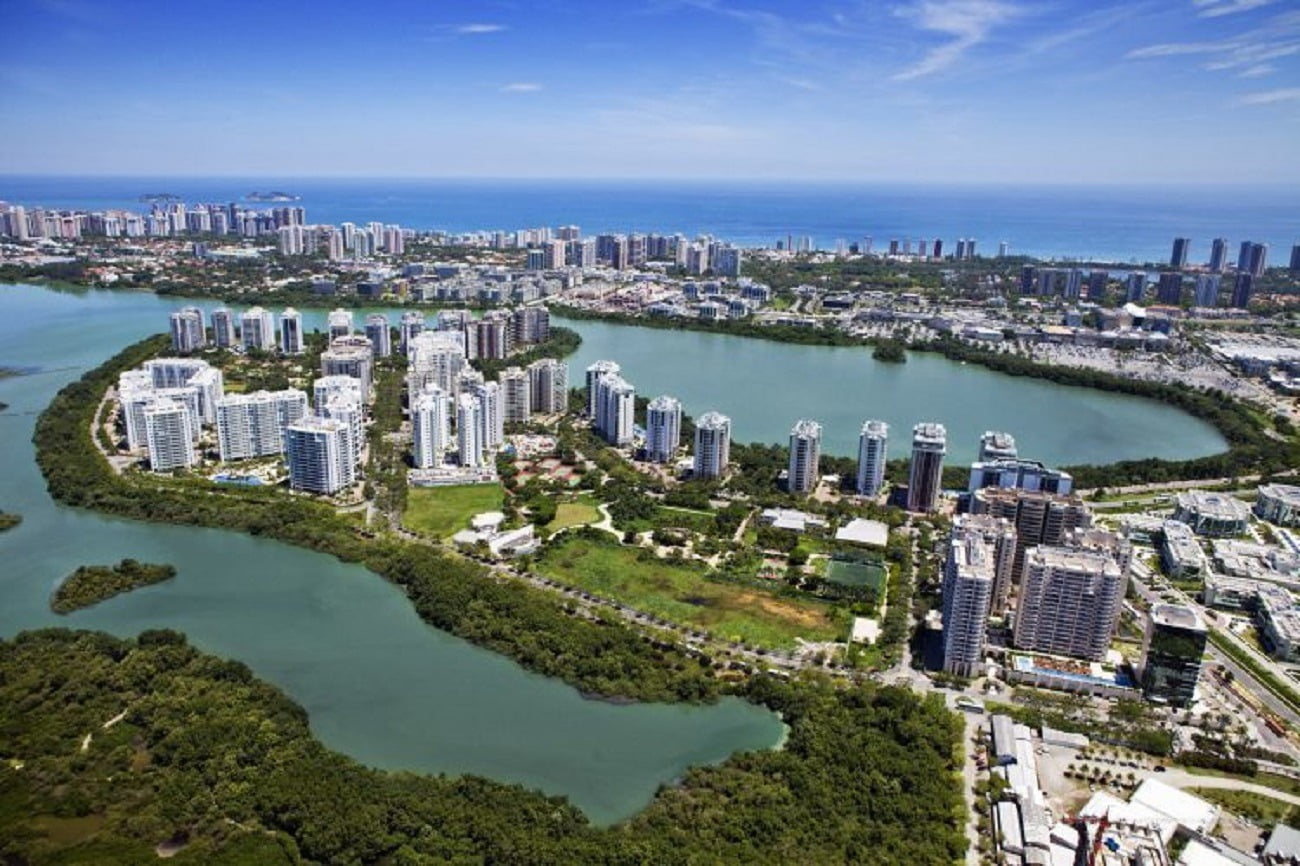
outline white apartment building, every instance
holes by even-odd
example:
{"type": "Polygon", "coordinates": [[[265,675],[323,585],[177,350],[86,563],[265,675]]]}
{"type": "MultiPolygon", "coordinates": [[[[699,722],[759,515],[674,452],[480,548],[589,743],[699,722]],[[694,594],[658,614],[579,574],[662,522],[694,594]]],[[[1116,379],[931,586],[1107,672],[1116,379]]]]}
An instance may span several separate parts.
{"type": "Polygon", "coordinates": [[[787,488],[791,493],[804,494],[811,493],[818,483],[822,428],[818,422],[802,418],[792,427],[789,443],[789,457],[787,488]]]}
{"type": "Polygon", "coordinates": [[[544,414],[562,413],[568,409],[568,368],[565,362],[550,358],[543,358],[529,365],[530,399],[532,411],[544,414]]]}
{"type": "Polygon", "coordinates": [[[193,444],[198,432],[192,412],[182,403],[176,400],[158,399],[142,409],[150,467],[153,472],[166,472],[192,466],[197,462],[197,454],[193,444]]]}
{"type": "Polygon", "coordinates": [[[307,416],[286,428],[286,460],[289,469],[291,489],[331,496],[355,482],[354,466],[349,454],[347,425],[337,420],[307,416]]]}
{"type": "Polygon", "coordinates": [[[411,414],[413,433],[413,459],[415,467],[421,469],[434,468],[445,464],[447,452],[451,449],[451,416],[454,404],[450,396],[439,388],[431,387],[416,397],[411,407],[411,414]]]}
{"type": "Polygon", "coordinates": [[[173,350],[184,355],[206,347],[207,343],[202,311],[194,307],[188,307],[171,313],[169,320],[171,341],[173,350]]]}
{"type": "Polygon", "coordinates": [[[217,431],[220,453],[222,461],[233,461],[283,453],[285,449],[285,432],[288,426],[300,420],[308,414],[307,397],[301,390],[290,389],[276,392],[261,391],[248,394],[229,394],[220,399],[217,404],[217,431]]]}
{"type": "Polygon", "coordinates": [[[995,578],[996,558],[994,548],[977,532],[963,532],[955,528],[949,541],[942,593],[942,616],[943,668],[946,672],[965,677],[976,676],[980,670],[985,643],[986,628],[995,578]]]}
{"type": "Polygon", "coordinates": [[[486,452],[494,452],[500,449],[504,443],[504,401],[501,386],[496,382],[477,382],[468,390],[479,404],[479,413],[478,417],[480,428],[479,438],[482,449],[486,452]]]}
{"type": "Polygon", "coordinates": [[[290,307],[284,310],[280,318],[280,350],[285,355],[300,355],[305,351],[303,326],[301,314],[295,309],[290,307]]]}
{"type": "Polygon", "coordinates": [[[1019,649],[1100,661],[1104,659],[1119,616],[1128,579],[1113,557],[1102,551],[1040,546],[1027,550],[1014,629],[1014,646],[1019,649]]]}
{"type": "Polygon", "coordinates": [[[731,423],[729,417],[715,411],[708,411],[697,419],[694,443],[693,473],[696,478],[707,479],[721,478],[729,461],[729,451],[731,423]]]}
{"type": "Polygon", "coordinates": [[[860,496],[874,496],[878,494],[884,483],[888,438],[888,424],[879,420],[867,420],[860,431],[857,475],[855,489],[860,496]]]}
{"type": "Polygon", "coordinates": [[[604,374],[595,381],[596,403],[596,414],[593,427],[608,443],[618,446],[625,446],[632,443],[634,435],[635,401],[635,388],[618,374],[604,374]]]}
{"type": "Polygon", "coordinates": [[[472,394],[461,394],[457,401],[457,418],[456,429],[458,461],[462,467],[475,467],[483,465],[485,454],[481,437],[482,430],[481,409],[480,401],[472,394]]]}
{"type": "Polygon", "coordinates": [[[682,415],[681,403],[676,399],[667,395],[662,395],[648,403],[646,431],[646,459],[651,462],[660,463],[668,463],[673,460],[680,446],[682,415]]]}
{"type": "Polygon", "coordinates": [[[518,367],[511,367],[502,371],[498,380],[502,394],[504,423],[526,423],[532,413],[532,398],[530,377],[527,371],[518,367]]]}
{"type": "Polygon", "coordinates": [[[273,314],[258,305],[245,311],[240,317],[241,339],[244,350],[257,350],[270,352],[276,350],[276,336],[273,314]]]}

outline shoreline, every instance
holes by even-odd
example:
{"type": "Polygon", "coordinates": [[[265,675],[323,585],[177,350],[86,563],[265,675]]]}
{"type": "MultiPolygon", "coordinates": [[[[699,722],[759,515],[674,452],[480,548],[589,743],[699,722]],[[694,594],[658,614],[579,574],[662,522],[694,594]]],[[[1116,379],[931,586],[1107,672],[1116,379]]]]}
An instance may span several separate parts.
{"type": "MultiPolygon", "coordinates": [[[[582,693],[615,703],[647,701],[705,705],[729,695],[778,715],[783,727],[774,747],[737,752],[717,765],[693,766],[679,783],[663,787],[645,808],[609,828],[584,822],[592,833],[657,834],[661,826],[677,825],[682,804],[741,782],[747,786],[784,785],[790,773],[802,779],[803,790],[838,800],[846,792],[830,782],[840,765],[826,762],[821,744],[829,737],[845,740],[834,754],[848,750],[873,766],[886,765],[907,776],[918,757],[892,740],[890,722],[901,701],[936,731],[924,758],[932,767],[923,778],[938,779],[938,767],[960,759],[960,738],[953,714],[908,689],[869,680],[838,684],[820,676],[788,682],[760,673],[737,683],[724,682],[687,650],[658,643],[622,625],[568,616],[560,601],[518,583],[498,580],[471,561],[395,538],[365,538],[327,506],[254,488],[224,489],[196,498],[185,483],[145,491],[114,475],[92,441],[82,415],[95,411],[104,388],[118,373],[161,351],[168,338],[158,335],[129,346],[59,391],[38,419],[33,437],[37,461],[51,496],[62,504],[120,518],[238,531],[333,555],[342,561],[357,563],[401,588],[425,623],[510,659],[529,672],[559,679],[582,693]],[[857,745],[862,737],[890,748],[885,756],[857,745]],[[485,607],[508,617],[484,629],[485,607]],[[469,611],[479,615],[470,632],[456,616],[469,611]],[[580,668],[563,667],[576,659],[580,668]]],[[[957,845],[956,829],[942,801],[960,795],[956,786],[940,785],[916,803],[914,828],[937,846],[957,845]]],[[[560,803],[564,799],[488,780],[494,790],[514,790],[529,803],[539,796],[560,803]]],[[[853,797],[871,797],[871,774],[864,772],[853,797]]],[[[827,801],[829,827],[841,827],[840,808],[827,801]]],[[[741,807],[737,820],[752,818],[753,811],[741,807]]],[[[699,832],[712,833],[712,824],[704,819],[699,832]]]]}
{"type": "MultiPolygon", "coordinates": [[[[1248,406],[1232,398],[1222,400],[1184,386],[1127,379],[1111,373],[1046,364],[986,351],[943,336],[926,342],[906,344],[906,351],[934,353],[954,362],[976,364],[999,374],[1033,378],[1069,387],[1079,387],[1148,399],[1178,409],[1213,426],[1229,447],[1217,453],[1185,459],[1147,457],[1096,464],[1061,465],[1076,476],[1076,489],[1086,490],[1170,481],[1210,480],[1238,475],[1266,475],[1300,464],[1300,437],[1282,441],[1268,436],[1248,406]]],[[[693,320],[661,319],[617,313],[594,313],[558,303],[546,305],[558,319],[601,322],[628,327],[699,332],[782,343],[835,348],[876,348],[889,340],[853,337],[838,331],[748,324],[720,326],[693,320]]],[[[172,295],[141,287],[82,286],[64,283],[69,291],[81,293],[95,291],[151,294],[163,300],[233,303],[241,306],[260,303],[259,298],[228,301],[217,295],[172,295]]],[[[387,303],[380,300],[330,297],[299,304],[304,308],[325,309],[340,306],[342,301],[352,301],[351,308],[479,309],[462,303],[407,304],[387,303]]],[[[12,284],[57,290],[54,280],[30,279],[12,284]]]]}
{"type": "MultiPolygon", "coordinates": [[[[946,337],[906,345],[907,351],[935,354],[954,362],[976,364],[998,374],[1038,379],[1067,387],[1077,387],[1147,399],[1175,408],[1213,426],[1229,447],[1218,453],[1179,460],[1151,457],[1096,464],[1062,465],[1076,477],[1076,486],[1081,489],[1163,481],[1202,480],[1245,474],[1270,474],[1300,464],[1300,440],[1277,440],[1266,434],[1248,405],[1231,398],[1221,398],[1183,386],[1126,378],[1110,373],[1044,364],[1014,356],[985,351],[946,337]]],[[[597,321],[620,326],[699,332],[801,345],[868,349],[888,341],[854,337],[835,331],[772,328],[747,323],[741,328],[683,320],[577,311],[561,304],[551,307],[558,320],[597,321]],[[786,331],[796,336],[787,340],[786,331]]]]}

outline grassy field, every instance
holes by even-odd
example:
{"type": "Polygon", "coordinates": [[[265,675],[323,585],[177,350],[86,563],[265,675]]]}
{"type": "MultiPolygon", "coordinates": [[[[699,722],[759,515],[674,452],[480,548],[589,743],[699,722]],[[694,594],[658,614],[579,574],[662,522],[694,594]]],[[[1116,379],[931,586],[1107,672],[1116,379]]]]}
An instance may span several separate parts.
{"type": "Polygon", "coordinates": [[[1244,775],[1205,768],[1182,765],[1181,769],[1193,775],[1201,775],[1235,779],[1269,787],[1284,793],[1300,796],[1300,780],[1267,772],[1260,772],[1253,776],[1244,775]]]}
{"type": "Polygon", "coordinates": [[[564,528],[597,522],[602,518],[596,507],[594,498],[588,495],[582,495],[572,502],[563,502],[558,505],[555,518],[543,528],[546,535],[550,535],[564,528]]]}
{"type": "Polygon", "coordinates": [[[1246,818],[1263,827],[1271,829],[1275,824],[1282,823],[1294,826],[1299,815],[1297,808],[1283,801],[1248,791],[1213,788],[1190,788],[1189,792],[1216,804],[1233,813],[1246,818]]]}
{"type": "Polygon", "coordinates": [[[544,554],[536,570],[558,580],[629,605],[637,609],[692,628],[708,631],[718,637],[774,648],[794,647],[796,636],[814,640],[843,639],[847,624],[832,618],[828,605],[801,599],[782,598],[760,590],[706,580],[702,569],[686,564],[644,559],[639,551],[618,545],[616,541],[572,536],[544,554]]]}
{"type": "Polygon", "coordinates": [[[403,519],[404,525],[410,530],[443,539],[468,526],[470,518],[474,515],[483,512],[500,510],[503,503],[503,490],[499,484],[482,484],[444,487],[413,487],[409,490],[407,506],[403,519]]]}
{"type": "Polygon", "coordinates": [[[828,581],[842,585],[855,587],[870,586],[878,592],[882,590],[885,584],[885,570],[881,565],[874,563],[831,559],[829,563],[826,576],[828,581]]]}
{"type": "Polygon", "coordinates": [[[661,528],[679,528],[702,533],[710,531],[714,523],[713,512],[661,505],[656,507],[653,517],[617,523],[617,529],[624,531],[628,530],[643,532],[661,528]]]}

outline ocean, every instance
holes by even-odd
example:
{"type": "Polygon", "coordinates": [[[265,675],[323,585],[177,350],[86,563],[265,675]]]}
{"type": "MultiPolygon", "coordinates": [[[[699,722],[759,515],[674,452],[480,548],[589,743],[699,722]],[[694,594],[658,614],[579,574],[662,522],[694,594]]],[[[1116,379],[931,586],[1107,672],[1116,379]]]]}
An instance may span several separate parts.
{"type": "Polygon", "coordinates": [[[839,239],[852,244],[870,236],[877,252],[892,239],[943,239],[946,253],[952,251],[958,238],[976,238],[978,254],[995,255],[1000,242],[1008,242],[1011,253],[1062,259],[1090,259],[1120,262],[1168,262],[1174,236],[1192,238],[1190,263],[1206,262],[1213,237],[1229,239],[1229,260],[1235,262],[1238,243],[1246,239],[1270,244],[1270,264],[1286,263],[1292,245],[1300,242],[1300,192],[1297,188],[1202,186],[1193,187],[944,185],[906,184],[547,180],[493,180],[28,176],[0,175],[0,201],[52,208],[148,210],[137,198],[144,193],[172,193],[189,202],[239,202],[250,191],[278,190],[300,195],[309,223],[382,222],[423,230],[474,231],[577,224],[586,234],[633,231],[711,235],[743,246],[772,246],[789,236],[811,237],[816,248],[833,249],[839,239]]]}

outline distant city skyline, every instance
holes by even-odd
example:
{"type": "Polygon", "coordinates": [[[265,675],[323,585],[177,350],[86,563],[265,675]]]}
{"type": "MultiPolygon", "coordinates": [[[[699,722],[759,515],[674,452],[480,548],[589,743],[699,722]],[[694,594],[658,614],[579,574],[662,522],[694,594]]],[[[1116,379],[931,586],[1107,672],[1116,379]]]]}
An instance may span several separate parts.
{"type": "Polygon", "coordinates": [[[1061,183],[1298,183],[1300,167],[1291,156],[1300,137],[1300,12],[1281,0],[1158,0],[1100,5],[1072,0],[1044,4],[998,0],[797,3],[768,0],[655,0],[614,6],[593,2],[433,4],[396,0],[370,7],[232,2],[208,8],[87,0],[11,0],[0,37],[0,130],[7,138],[0,173],[242,176],[829,179],[1061,183]]]}

